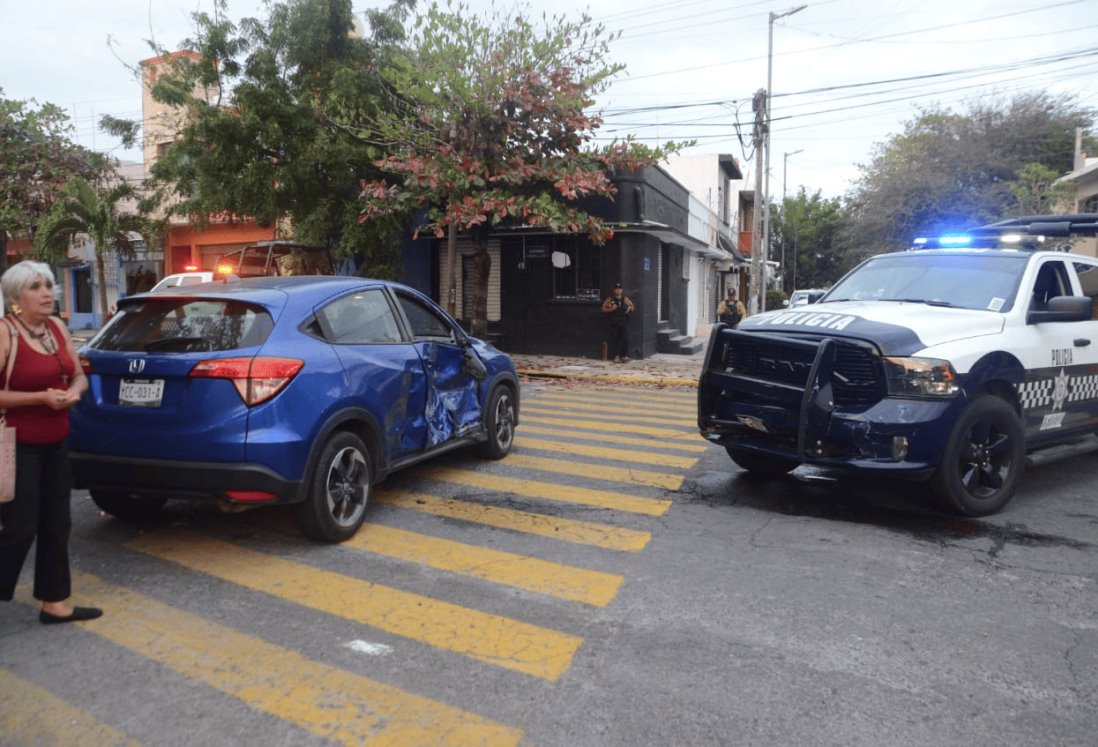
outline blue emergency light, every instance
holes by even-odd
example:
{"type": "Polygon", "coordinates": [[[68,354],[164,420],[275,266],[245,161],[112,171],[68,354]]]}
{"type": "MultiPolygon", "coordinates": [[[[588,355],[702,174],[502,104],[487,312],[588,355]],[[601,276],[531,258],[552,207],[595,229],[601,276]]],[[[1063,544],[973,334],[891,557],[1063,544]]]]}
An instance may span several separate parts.
{"type": "Polygon", "coordinates": [[[919,237],[914,239],[912,243],[912,248],[917,249],[943,248],[956,247],[963,247],[971,245],[974,239],[971,236],[963,234],[945,234],[937,237],[919,237]]]}

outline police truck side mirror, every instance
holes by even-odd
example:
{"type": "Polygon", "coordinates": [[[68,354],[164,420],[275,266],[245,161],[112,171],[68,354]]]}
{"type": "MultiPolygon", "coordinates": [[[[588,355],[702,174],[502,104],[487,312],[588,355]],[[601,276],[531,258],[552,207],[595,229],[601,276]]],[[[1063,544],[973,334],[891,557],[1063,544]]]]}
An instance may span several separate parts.
{"type": "Polygon", "coordinates": [[[1048,300],[1047,310],[1037,311],[1030,311],[1027,316],[1027,324],[1037,324],[1051,322],[1070,322],[1083,321],[1092,319],[1092,300],[1086,296],[1057,296],[1048,300]]]}

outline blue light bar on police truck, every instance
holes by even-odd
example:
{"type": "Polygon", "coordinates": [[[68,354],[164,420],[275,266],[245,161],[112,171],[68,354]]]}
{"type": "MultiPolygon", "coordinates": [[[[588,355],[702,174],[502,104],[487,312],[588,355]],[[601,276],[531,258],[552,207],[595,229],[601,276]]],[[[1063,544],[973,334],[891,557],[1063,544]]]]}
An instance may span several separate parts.
{"type": "Polygon", "coordinates": [[[966,247],[971,245],[973,240],[971,236],[963,234],[946,234],[941,236],[931,237],[919,237],[913,240],[912,249],[925,249],[959,247],[966,247]]]}

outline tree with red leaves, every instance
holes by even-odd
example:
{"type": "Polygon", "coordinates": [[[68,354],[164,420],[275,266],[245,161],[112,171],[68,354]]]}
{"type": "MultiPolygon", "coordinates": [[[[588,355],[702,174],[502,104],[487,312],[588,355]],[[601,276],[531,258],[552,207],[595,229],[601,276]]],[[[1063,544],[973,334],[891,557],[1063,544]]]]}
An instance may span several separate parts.
{"type": "Polygon", "coordinates": [[[481,337],[487,330],[487,288],[491,262],[486,245],[493,229],[510,226],[538,226],[565,233],[585,233],[599,246],[614,235],[610,225],[576,207],[577,198],[614,195],[613,174],[654,164],[682,146],[672,143],[653,149],[628,139],[597,148],[592,141],[603,120],[588,112],[596,96],[624,66],[605,63],[613,36],[585,15],[576,20],[544,16],[539,30],[523,14],[480,19],[461,5],[445,12],[434,6],[416,20],[405,57],[386,81],[392,97],[388,110],[363,127],[362,136],[390,154],[376,163],[388,177],[362,182],[362,222],[419,208],[426,217],[416,232],[443,238],[451,226],[468,235],[475,248],[472,333],[481,337]]]}

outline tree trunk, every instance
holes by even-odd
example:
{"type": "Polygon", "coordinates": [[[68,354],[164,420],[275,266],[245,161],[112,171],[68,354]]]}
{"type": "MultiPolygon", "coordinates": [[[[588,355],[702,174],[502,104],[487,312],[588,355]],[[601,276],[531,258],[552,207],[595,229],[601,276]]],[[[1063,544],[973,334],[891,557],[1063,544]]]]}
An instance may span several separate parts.
{"type": "Polygon", "coordinates": [[[99,310],[101,317],[101,323],[105,323],[108,318],[107,297],[105,278],[105,269],[103,253],[100,247],[96,247],[96,264],[99,302],[99,310]]]}
{"type": "Polygon", "coordinates": [[[487,335],[487,310],[488,288],[491,266],[491,259],[487,249],[488,237],[488,231],[475,230],[470,233],[475,249],[474,260],[475,276],[472,288],[472,315],[470,332],[474,337],[483,338],[487,335]]]}
{"type": "Polygon", "coordinates": [[[8,269],[7,256],[7,249],[8,239],[7,232],[0,228],[0,275],[8,269]]]}

